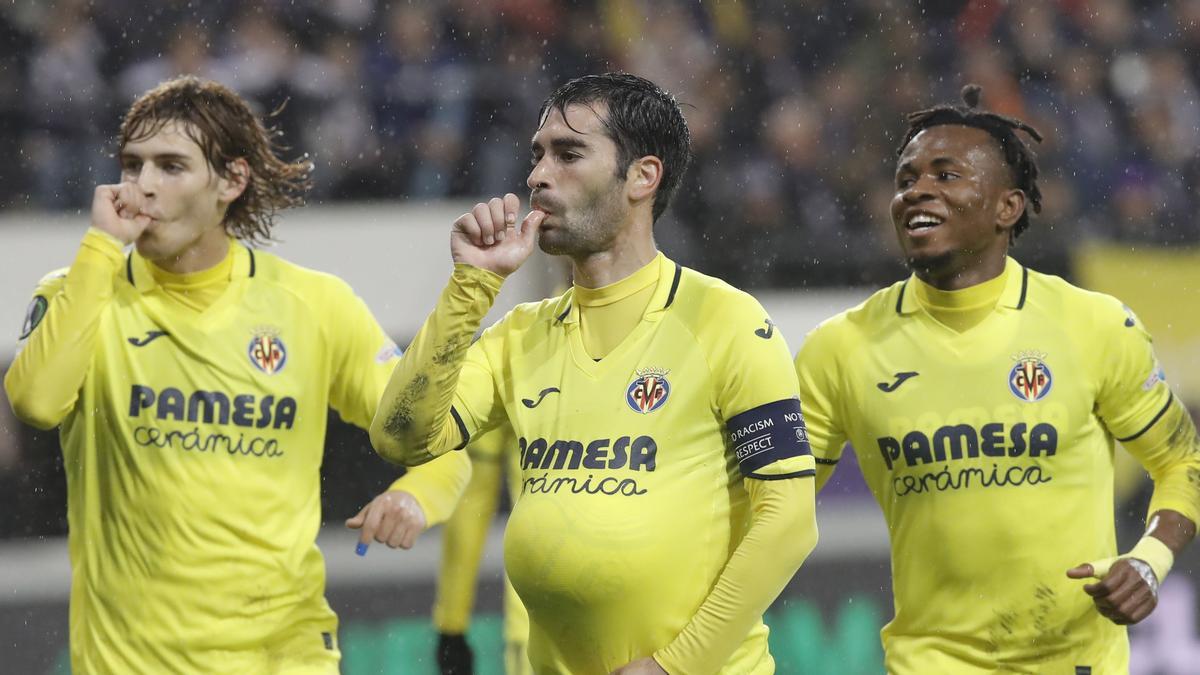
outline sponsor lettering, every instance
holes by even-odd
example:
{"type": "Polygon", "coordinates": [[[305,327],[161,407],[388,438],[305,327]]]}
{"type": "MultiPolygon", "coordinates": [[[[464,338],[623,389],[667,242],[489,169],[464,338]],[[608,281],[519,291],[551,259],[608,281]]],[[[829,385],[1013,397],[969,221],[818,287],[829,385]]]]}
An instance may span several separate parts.
{"type": "Polygon", "coordinates": [[[527,472],[541,470],[546,472],[539,475],[528,476],[523,480],[522,494],[554,494],[561,493],[618,496],[632,497],[646,494],[647,490],[639,486],[635,476],[598,476],[589,472],[585,478],[574,475],[551,476],[548,470],[565,471],[611,471],[652,472],[656,470],[657,445],[653,438],[646,436],[621,436],[614,439],[604,438],[587,441],[537,438],[530,440],[523,438],[518,439],[522,470],[527,472]]]}
{"type": "Polygon", "coordinates": [[[1043,484],[1051,481],[1052,477],[1043,475],[1042,467],[1035,465],[1015,465],[1004,468],[992,463],[990,471],[979,467],[969,467],[953,470],[949,467],[943,467],[940,471],[926,473],[919,475],[902,475],[893,477],[893,488],[897,497],[936,491],[960,490],[974,486],[986,488],[1043,484]]]}
{"type": "Polygon", "coordinates": [[[277,440],[254,436],[247,439],[244,434],[237,434],[236,437],[220,433],[202,434],[198,427],[186,432],[173,430],[169,431],[150,426],[139,426],[134,429],[134,442],[144,447],[181,449],[189,452],[217,454],[222,452],[232,456],[241,456],[271,458],[277,458],[284,455],[284,451],[279,448],[277,440]]]}
{"type": "Polygon", "coordinates": [[[293,429],[298,403],[290,396],[276,397],[271,394],[260,399],[251,394],[228,394],[218,391],[197,391],[187,394],[178,388],[168,387],[158,392],[147,386],[135,384],[131,387],[129,411],[130,417],[139,417],[145,412],[153,412],[153,418],[198,424],[216,424],[261,429],[293,429]]]}
{"type": "Polygon", "coordinates": [[[648,490],[640,487],[634,478],[619,478],[612,476],[607,476],[597,480],[593,474],[589,474],[582,481],[573,476],[564,476],[552,477],[547,473],[542,475],[527,478],[523,481],[522,494],[556,494],[563,490],[574,494],[601,494],[609,496],[638,496],[646,494],[648,490]]]}
{"type": "Polygon", "coordinates": [[[910,467],[938,462],[976,458],[981,456],[997,458],[1004,457],[1012,458],[1027,456],[1032,458],[1053,456],[1057,451],[1058,431],[1052,424],[1038,423],[1031,427],[1025,423],[1014,424],[1006,433],[1004,423],[995,422],[982,425],[979,429],[967,424],[941,426],[930,436],[920,431],[911,431],[900,438],[885,436],[877,439],[879,449],[888,469],[893,470],[902,458],[905,466],[910,467]]]}
{"type": "Polygon", "coordinates": [[[519,445],[522,470],[546,469],[567,470],[614,470],[626,468],[632,471],[654,471],[656,467],[657,446],[653,438],[646,436],[631,437],[622,436],[615,439],[601,438],[586,443],[575,440],[519,439],[519,445]]]}

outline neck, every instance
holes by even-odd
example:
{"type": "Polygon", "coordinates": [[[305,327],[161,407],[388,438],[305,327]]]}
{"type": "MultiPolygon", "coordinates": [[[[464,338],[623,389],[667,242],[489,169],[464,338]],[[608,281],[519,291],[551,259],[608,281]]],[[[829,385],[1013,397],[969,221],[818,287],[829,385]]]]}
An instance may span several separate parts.
{"type": "Polygon", "coordinates": [[[1003,273],[1006,265],[1007,245],[998,249],[969,253],[954,257],[945,264],[925,266],[913,265],[914,272],[919,279],[934,288],[944,291],[953,291],[965,289],[994,279],[1003,273]]]}
{"type": "Polygon", "coordinates": [[[161,269],[170,273],[178,275],[189,274],[209,269],[223,261],[229,252],[229,240],[223,228],[217,227],[208,231],[192,244],[176,255],[151,261],[161,269]]]}
{"type": "Polygon", "coordinates": [[[587,288],[598,288],[612,284],[626,278],[649,263],[659,253],[648,228],[642,231],[619,235],[613,245],[605,250],[573,258],[573,278],[575,284],[587,288]]]}

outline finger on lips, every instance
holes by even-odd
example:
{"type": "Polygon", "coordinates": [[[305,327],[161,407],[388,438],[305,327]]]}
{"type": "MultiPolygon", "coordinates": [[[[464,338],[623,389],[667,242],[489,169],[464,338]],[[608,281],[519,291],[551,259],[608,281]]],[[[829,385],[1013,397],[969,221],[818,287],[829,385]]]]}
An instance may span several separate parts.
{"type": "Polygon", "coordinates": [[[531,230],[536,231],[546,216],[545,212],[533,208],[525,217],[522,223],[521,235],[529,235],[531,230]]]}

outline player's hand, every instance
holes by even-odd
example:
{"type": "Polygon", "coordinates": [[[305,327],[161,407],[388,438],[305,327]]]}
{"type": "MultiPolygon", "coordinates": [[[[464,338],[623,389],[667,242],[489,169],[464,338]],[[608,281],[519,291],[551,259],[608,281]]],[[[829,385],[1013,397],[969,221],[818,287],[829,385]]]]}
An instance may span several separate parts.
{"type": "Polygon", "coordinates": [[[479,203],[469,212],[455,220],[451,234],[451,252],[453,261],[488,270],[505,277],[517,270],[533,251],[538,229],[546,213],[533,209],[523,219],[519,219],[520,201],[516,194],[508,193],[503,198],[495,197],[484,203],[479,203]]]}
{"type": "Polygon", "coordinates": [[[473,654],[471,648],[464,635],[460,634],[438,633],[436,657],[440,675],[473,675],[473,654]]]}
{"type": "Polygon", "coordinates": [[[646,657],[632,662],[613,671],[611,675],[668,675],[666,671],[651,657],[646,657]]]}
{"type": "Polygon", "coordinates": [[[91,222],[92,226],[111,235],[127,245],[137,239],[151,222],[151,218],[143,212],[146,204],[146,198],[140,187],[130,182],[124,182],[117,185],[102,185],[95,188],[91,212],[91,222]]]}
{"type": "Polygon", "coordinates": [[[427,521],[423,510],[411,493],[402,490],[386,491],[377,496],[356,515],[345,522],[348,528],[361,530],[359,550],[365,553],[365,548],[372,541],[383,543],[392,548],[411,549],[418,535],[426,529],[427,521]]]}
{"type": "Polygon", "coordinates": [[[1110,561],[1102,561],[1095,564],[1085,563],[1067,571],[1067,576],[1073,579],[1097,578],[1100,582],[1084,585],[1083,590],[1091,596],[1099,613],[1118,625],[1125,625],[1138,623],[1150,615],[1157,605],[1157,583],[1148,565],[1141,560],[1122,558],[1112,561],[1110,569],[1102,569],[1110,561]],[[1143,566],[1144,575],[1134,564],[1143,566]]]}

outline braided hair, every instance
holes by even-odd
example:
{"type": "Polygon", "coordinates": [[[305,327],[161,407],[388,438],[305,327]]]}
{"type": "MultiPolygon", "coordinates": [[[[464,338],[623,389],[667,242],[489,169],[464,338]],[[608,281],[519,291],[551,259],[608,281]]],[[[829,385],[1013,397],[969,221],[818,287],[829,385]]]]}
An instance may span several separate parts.
{"type": "MultiPolygon", "coordinates": [[[[1034,213],[1040,213],[1042,195],[1037,183],[1038,169],[1033,151],[1015,132],[1022,131],[1040,144],[1042,136],[1037,130],[1020,120],[984,110],[978,109],[983,89],[977,84],[968,84],[960,91],[965,107],[942,104],[926,109],[910,113],[906,117],[909,127],[897,150],[897,156],[901,155],[913,138],[923,130],[940,125],[959,125],[977,128],[987,132],[999,143],[1015,187],[1023,191],[1034,213]]],[[[1012,228],[1010,238],[1014,240],[1029,227],[1029,216],[1027,208],[1012,228]]]]}

